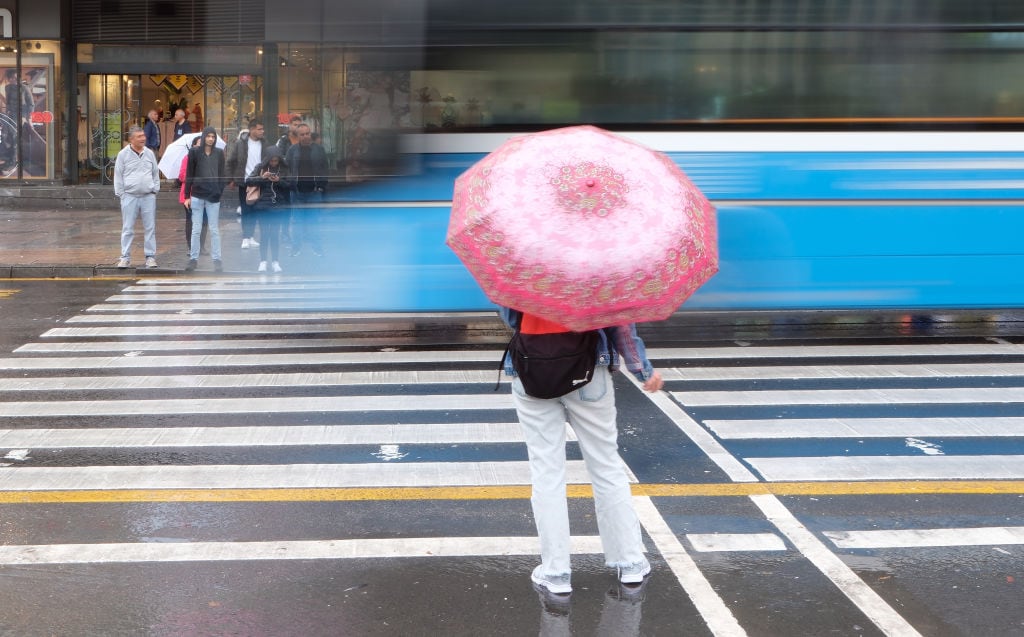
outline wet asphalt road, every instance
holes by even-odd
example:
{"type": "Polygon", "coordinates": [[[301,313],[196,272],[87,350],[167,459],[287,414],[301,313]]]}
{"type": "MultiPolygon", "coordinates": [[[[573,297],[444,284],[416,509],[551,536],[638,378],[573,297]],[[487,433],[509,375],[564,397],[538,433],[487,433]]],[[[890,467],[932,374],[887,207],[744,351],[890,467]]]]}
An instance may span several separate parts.
{"type": "MultiPolygon", "coordinates": [[[[586,496],[570,499],[573,533],[578,539],[571,602],[545,599],[530,587],[533,527],[522,471],[526,450],[518,439],[506,391],[491,392],[504,331],[487,315],[376,316],[303,306],[326,289],[313,279],[150,279],[0,282],[0,480],[0,635],[901,635],[1008,635],[1024,633],[1021,586],[1024,575],[1024,333],[1016,314],[936,314],[684,316],[643,330],[656,365],[667,375],[666,391],[652,398],[619,374],[620,447],[637,481],[637,499],[654,573],[641,592],[621,591],[599,557],[592,503],[586,496]]],[[[570,441],[567,455],[578,466],[579,448],[570,441]]]]}

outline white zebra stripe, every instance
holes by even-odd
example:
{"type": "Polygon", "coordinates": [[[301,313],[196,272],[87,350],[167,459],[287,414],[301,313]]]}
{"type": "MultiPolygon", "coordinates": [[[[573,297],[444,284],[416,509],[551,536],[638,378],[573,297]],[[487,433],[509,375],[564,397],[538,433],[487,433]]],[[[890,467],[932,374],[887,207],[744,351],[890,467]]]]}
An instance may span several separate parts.
{"type": "Polygon", "coordinates": [[[388,395],[380,396],[274,397],[163,399],[88,400],[82,401],[25,401],[1,403],[0,418],[23,417],[89,416],[143,416],[191,414],[312,413],[329,413],[387,411],[419,411],[509,410],[514,408],[510,392],[496,392],[488,395],[388,395]]]}
{"type": "Polygon", "coordinates": [[[406,384],[493,384],[497,382],[508,383],[509,377],[500,376],[496,370],[444,370],[434,371],[414,370],[253,374],[221,374],[121,376],[91,376],[25,377],[4,379],[2,388],[3,392],[46,391],[131,390],[136,389],[188,389],[211,388],[348,386],[406,384]]]}
{"type": "MultiPolygon", "coordinates": [[[[470,423],[435,423],[364,425],[229,427],[40,429],[14,429],[0,430],[0,448],[119,448],[243,446],[247,447],[404,444],[523,443],[520,425],[516,422],[474,422],[470,423]]],[[[572,430],[567,428],[567,438],[574,439],[572,430]]]]}
{"type": "Polygon", "coordinates": [[[831,540],[838,548],[847,549],[902,548],[973,546],[1024,545],[1024,527],[974,527],[968,528],[909,529],[894,530],[826,531],[822,533],[831,540]]]}
{"type": "Polygon", "coordinates": [[[1024,479],[1024,455],[927,455],[923,456],[855,456],[744,458],[748,463],[768,481],[865,481],[888,480],[949,480],[966,479],[981,480],[1024,479]]]}
{"type": "MultiPolygon", "coordinates": [[[[365,488],[380,487],[502,486],[530,484],[529,466],[527,461],[498,461],[494,462],[429,462],[349,464],[221,465],[166,465],[59,467],[32,467],[0,468],[0,491],[178,489],[365,488]]],[[[590,484],[583,460],[566,462],[566,481],[572,484],[590,484]]]]}
{"type": "Polygon", "coordinates": [[[810,438],[952,437],[1013,437],[1024,436],[1024,417],[992,417],[988,418],[836,418],[802,419],[736,420],[707,420],[703,422],[722,439],[731,440],[810,438]]]}
{"type": "MultiPolygon", "coordinates": [[[[381,558],[444,557],[535,555],[539,553],[539,541],[534,537],[419,537],[415,538],[229,542],[92,543],[86,544],[14,545],[0,546],[0,565],[80,564],[256,560],[377,559],[381,558]]],[[[598,554],[602,552],[599,536],[573,536],[570,541],[572,554],[598,554]]]]}
{"type": "Polygon", "coordinates": [[[685,405],[695,407],[727,406],[802,405],[933,404],[1015,403],[1024,402],[1024,387],[994,388],[949,388],[908,389],[810,390],[720,391],[696,392],[671,392],[672,396],[685,405]]]}
{"type": "Polygon", "coordinates": [[[944,364],[923,363],[914,365],[858,365],[836,366],[822,365],[808,366],[748,367],[715,367],[667,368],[660,370],[666,381],[791,380],[796,379],[852,379],[875,378],[889,379],[910,378],[951,378],[1024,376],[1024,363],[980,364],[944,364]]]}

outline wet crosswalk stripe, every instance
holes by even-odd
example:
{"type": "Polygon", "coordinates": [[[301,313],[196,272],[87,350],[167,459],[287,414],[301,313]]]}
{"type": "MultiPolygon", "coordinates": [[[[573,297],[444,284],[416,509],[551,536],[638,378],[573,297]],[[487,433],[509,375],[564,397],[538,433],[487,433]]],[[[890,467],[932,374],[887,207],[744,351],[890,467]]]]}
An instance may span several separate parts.
{"type": "Polygon", "coordinates": [[[825,531],[824,535],[830,539],[838,548],[849,549],[936,547],[1019,545],[1024,544],[1024,527],[1005,527],[981,527],[959,528],[879,530],[845,531],[825,531]]]}
{"type": "MultiPolygon", "coordinates": [[[[415,537],[417,538],[226,542],[162,542],[12,545],[0,546],[0,565],[80,564],[258,560],[360,559],[534,555],[539,554],[539,541],[534,537],[415,537]]],[[[600,538],[596,536],[572,536],[571,541],[572,552],[576,554],[601,554],[600,538]]]]}
{"type": "Polygon", "coordinates": [[[1024,437],[1024,417],[999,417],[977,418],[972,417],[922,418],[844,418],[704,420],[704,424],[723,440],[830,438],[868,438],[928,436],[942,438],[973,437],[1024,437]]]}
{"type": "Polygon", "coordinates": [[[681,403],[689,407],[730,406],[797,405],[938,404],[1015,403],[1024,402],[1024,387],[990,388],[967,388],[945,387],[922,389],[902,389],[898,388],[841,390],[830,389],[814,390],[712,391],[672,391],[672,395],[681,403]]]}
{"type": "Polygon", "coordinates": [[[795,462],[793,458],[764,458],[748,457],[744,459],[768,481],[859,480],[920,480],[997,479],[1018,480],[1024,478],[1024,455],[981,455],[977,456],[961,455],[932,455],[928,456],[864,456],[804,457],[795,462]]]}

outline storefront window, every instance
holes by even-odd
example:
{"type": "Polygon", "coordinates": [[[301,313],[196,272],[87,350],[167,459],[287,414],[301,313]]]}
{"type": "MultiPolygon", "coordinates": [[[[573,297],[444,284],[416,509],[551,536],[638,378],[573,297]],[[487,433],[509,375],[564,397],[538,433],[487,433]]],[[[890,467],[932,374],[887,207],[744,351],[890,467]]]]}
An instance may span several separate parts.
{"type": "Polygon", "coordinates": [[[19,43],[12,41],[0,41],[0,80],[4,89],[0,92],[0,177],[11,179],[60,179],[56,172],[62,146],[59,133],[62,118],[55,104],[59,98],[55,95],[56,79],[59,70],[59,46],[57,42],[32,40],[19,43]]]}

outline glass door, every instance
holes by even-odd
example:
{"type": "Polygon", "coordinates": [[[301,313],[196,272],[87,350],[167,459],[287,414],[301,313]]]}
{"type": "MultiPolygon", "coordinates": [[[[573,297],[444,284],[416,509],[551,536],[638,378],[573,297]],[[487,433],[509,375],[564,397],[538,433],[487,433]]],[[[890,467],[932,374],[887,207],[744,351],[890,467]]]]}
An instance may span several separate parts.
{"type": "Polygon", "coordinates": [[[112,184],[113,180],[113,170],[116,157],[126,143],[125,134],[130,126],[140,124],[144,115],[139,113],[141,106],[139,93],[140,77],[136,75],[104,74],[88,75],[86,82],[87,96],[87,108],[80,116],[80,126],[85,126],[86,158],[81,169],[80,180],[86,183],[112,184]]]}

